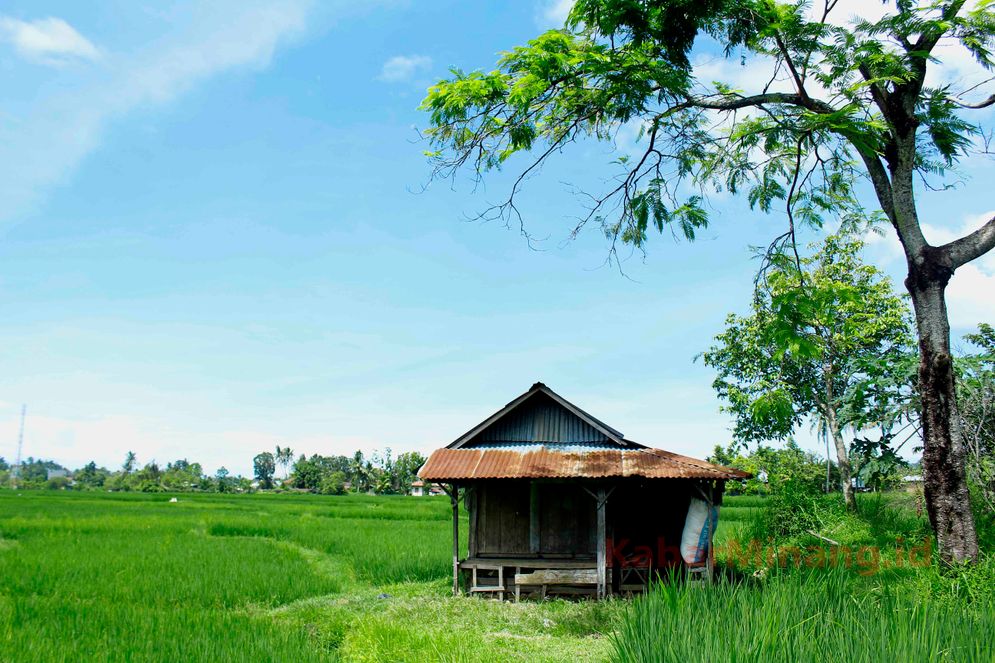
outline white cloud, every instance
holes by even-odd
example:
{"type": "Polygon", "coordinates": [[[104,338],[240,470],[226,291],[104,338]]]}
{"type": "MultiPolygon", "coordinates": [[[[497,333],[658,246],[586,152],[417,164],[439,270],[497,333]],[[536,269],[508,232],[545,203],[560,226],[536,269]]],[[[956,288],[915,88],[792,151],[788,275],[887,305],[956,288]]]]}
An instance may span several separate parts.
{"type": "Polygon", "coordinates": [[[981,322],[990,322],[995,320],[995,273],[983,270],[974,262],[958,269],[951,280],[947,290],[947,299],[950,322],[953,328],[973,329],[981,322]]]}
{"type": "Polygon", "coordinates": [[[771,77],[773,70],[773,59],[762,56],[750,55],[744,63],[737,58],[728,58],[721,55],[709,54],[702,54],[693,58],[694,77],[702,84],[709,87],[713,82],[721,82],[749,94],[757,92],[769,85],[769,91],[791,91],[793,88],[786,75],[782,73],[772,84],[771,77]]]}
{"type": "Polygon", "coordinates": [[[59,65],[75,60],[96,60],[101,54],[96,46],[63,19],[50,17],[31,21],[25,21],[0,15],[0,39],[10,42],[21,56],[28,60],[45,64],[59,65]]]}
{"type": "Polygon", "coordinates": [[[416,74],[422,71],[428,70],[432,64],[432,60],[429,56],[419,55],[413,55],[405,56],[399,55],[388,59],[384,64],[378,79],[385,82],[405,82],[410,80],[416,74]]]}
{"type": "Polygon", "coordinates": [[[104,54],[100,75],[86,79],[74,78],[57,92],[28,102],[17,113],[8,109],[0,133],[0,219],[13,217],[30,209],[47,189],[64,179],[84,157],[99,145],[102,132],[110,121],[143,106],[166,103],[214,75],[240,67],[266,67],[279,45],[303,33],[313,0],[248,0],[207,5],[192,4],[187,23],[164,26],[167,32],[160,39],[148,39],[149,46],[135,52],[104,54]]]}
{"type": "Polygon", "coordinates": [[[904,250],[892,226],[886,223],[880,223],[874,231],[869,231],[864,238],[865,244],[872,252],[876,262],[886,263],[905,262],[904,250]]]}
{"type": "Polygon", "coordinates": [[[554,27],[558,28],[563,26],[570,11],[574,4],[574,0],[543,0],[539,6],[536,19],[540,27],[554,27]]]}
{"type": "MultiPolygon", "coordinates": [[[[891,13],[892,7],[889,3],[875,2],[869,2],[865,0],[839,0],[835,5],[829,17],[828,23],[840,26],[848,26],[858,19],[862,19],[870,21],[876,21],[891,13]]],[[[824,8],[824,2],[812,2],[809,9],[809,15],[814,20],[820,19],[824,8]]]]}

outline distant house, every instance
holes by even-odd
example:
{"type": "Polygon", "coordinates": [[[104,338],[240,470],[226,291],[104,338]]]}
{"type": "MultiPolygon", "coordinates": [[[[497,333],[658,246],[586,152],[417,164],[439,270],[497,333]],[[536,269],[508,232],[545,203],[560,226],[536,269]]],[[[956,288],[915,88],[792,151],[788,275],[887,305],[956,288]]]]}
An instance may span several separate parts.
{"type": "Polygon", "coordinates": [[[453,591],[459,592],[461,574],[467,577],[470,592],[487,592],[500,597],[523,592],[590,593],[599,596],[645,589],[653,577],[668,570],[709,573],[711,542],[726,481],[750,478],[748,473],[639,444],[572,404],[539,382],[526,392],[444,448],[434,451],[419,472],[420,481],[443,483],[451,499],[453,516],[453,591]],[[469,510],[468,557],[458,558],[459,501],[469,510]]]}
{"type": "Polygon", "coordinates": [[[47,480],[51,480],[59,478],[69,478],[69,471],[63,468],[64,469],[47,469],[47,480]]]}
{"type": "Polygon", "coordinates": [[[410,495],[415,496],[441,495],[446,493],[439,485],[429,482],[425,482],[421,480],[417,480],[411,483],[410,495]]]}

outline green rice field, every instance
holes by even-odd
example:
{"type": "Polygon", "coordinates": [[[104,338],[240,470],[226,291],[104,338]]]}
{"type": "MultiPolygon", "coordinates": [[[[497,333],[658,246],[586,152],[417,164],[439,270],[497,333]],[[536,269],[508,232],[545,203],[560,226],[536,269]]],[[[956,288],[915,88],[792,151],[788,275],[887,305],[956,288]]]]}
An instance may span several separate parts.
{"type": "MultiPolygon", "coordinates": [[[[838,575],[807,579],[796,573],[782,580],[660,590],[643,600],[525,602],[518,604],[451,596],[451,517],[447,498],[346,496],[182,494],[171,504],[169,495],[0,491],[0,661],[455,661],[874,660],[887,644],[905,660],[992,661],[995,624],[990,604],[937,611],[904,595],[877,595],[864,578],[838,575]],[[799,647],[797,655],[767,656],[780,641],[799,647]],[[858,599],[848,587],[862,582],[858,599]]],[[[724,508],[719,537],[729,537],[759,504],[731,497],[724,508]]]]}

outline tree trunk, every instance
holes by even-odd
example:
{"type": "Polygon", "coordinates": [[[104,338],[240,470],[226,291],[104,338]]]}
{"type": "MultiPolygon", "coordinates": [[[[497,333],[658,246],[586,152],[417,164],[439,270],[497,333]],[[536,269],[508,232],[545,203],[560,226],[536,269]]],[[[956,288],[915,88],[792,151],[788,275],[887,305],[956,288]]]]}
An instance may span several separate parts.
{"type": "Polygon", "coordinates": [[[852,481],[852,469],[849,460],[848,452],[835,416],[835,412],[828,408],[826,414],[827,425],[835,447],[843,495],[847,510],[856,511],[856,503],[852,481]]]}
{"type": "Polygon", "coordinates": [[[941,558],[948,563],[970,562],[978,558],[978,545],[965,470],[965,449],[957,411],[955,379],[950,349],[949,326],[945,298],[945,287],[953,270],[938,268],[927,259],[918,265],[910,264],[910,274],[905,283],[913,299],[919,339],[920,357],[919,379],[922,404],[922,429],[924,442],[923,465],[924,493],[927,510],[941,558]]]}

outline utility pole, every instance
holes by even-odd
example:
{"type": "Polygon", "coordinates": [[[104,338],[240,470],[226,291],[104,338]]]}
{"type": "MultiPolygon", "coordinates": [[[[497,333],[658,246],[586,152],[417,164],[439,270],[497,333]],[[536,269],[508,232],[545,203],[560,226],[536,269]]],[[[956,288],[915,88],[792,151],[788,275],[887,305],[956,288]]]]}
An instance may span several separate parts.
{"type": "Polygon", "coordinates": [[[10,479],[11,489],[16,488],[16,481],[19,477],[21,466],[22,453],[24,429],[26,410],[26,404],[22,404],[17,449],[15,464],[11,470],[10,479]]]}

